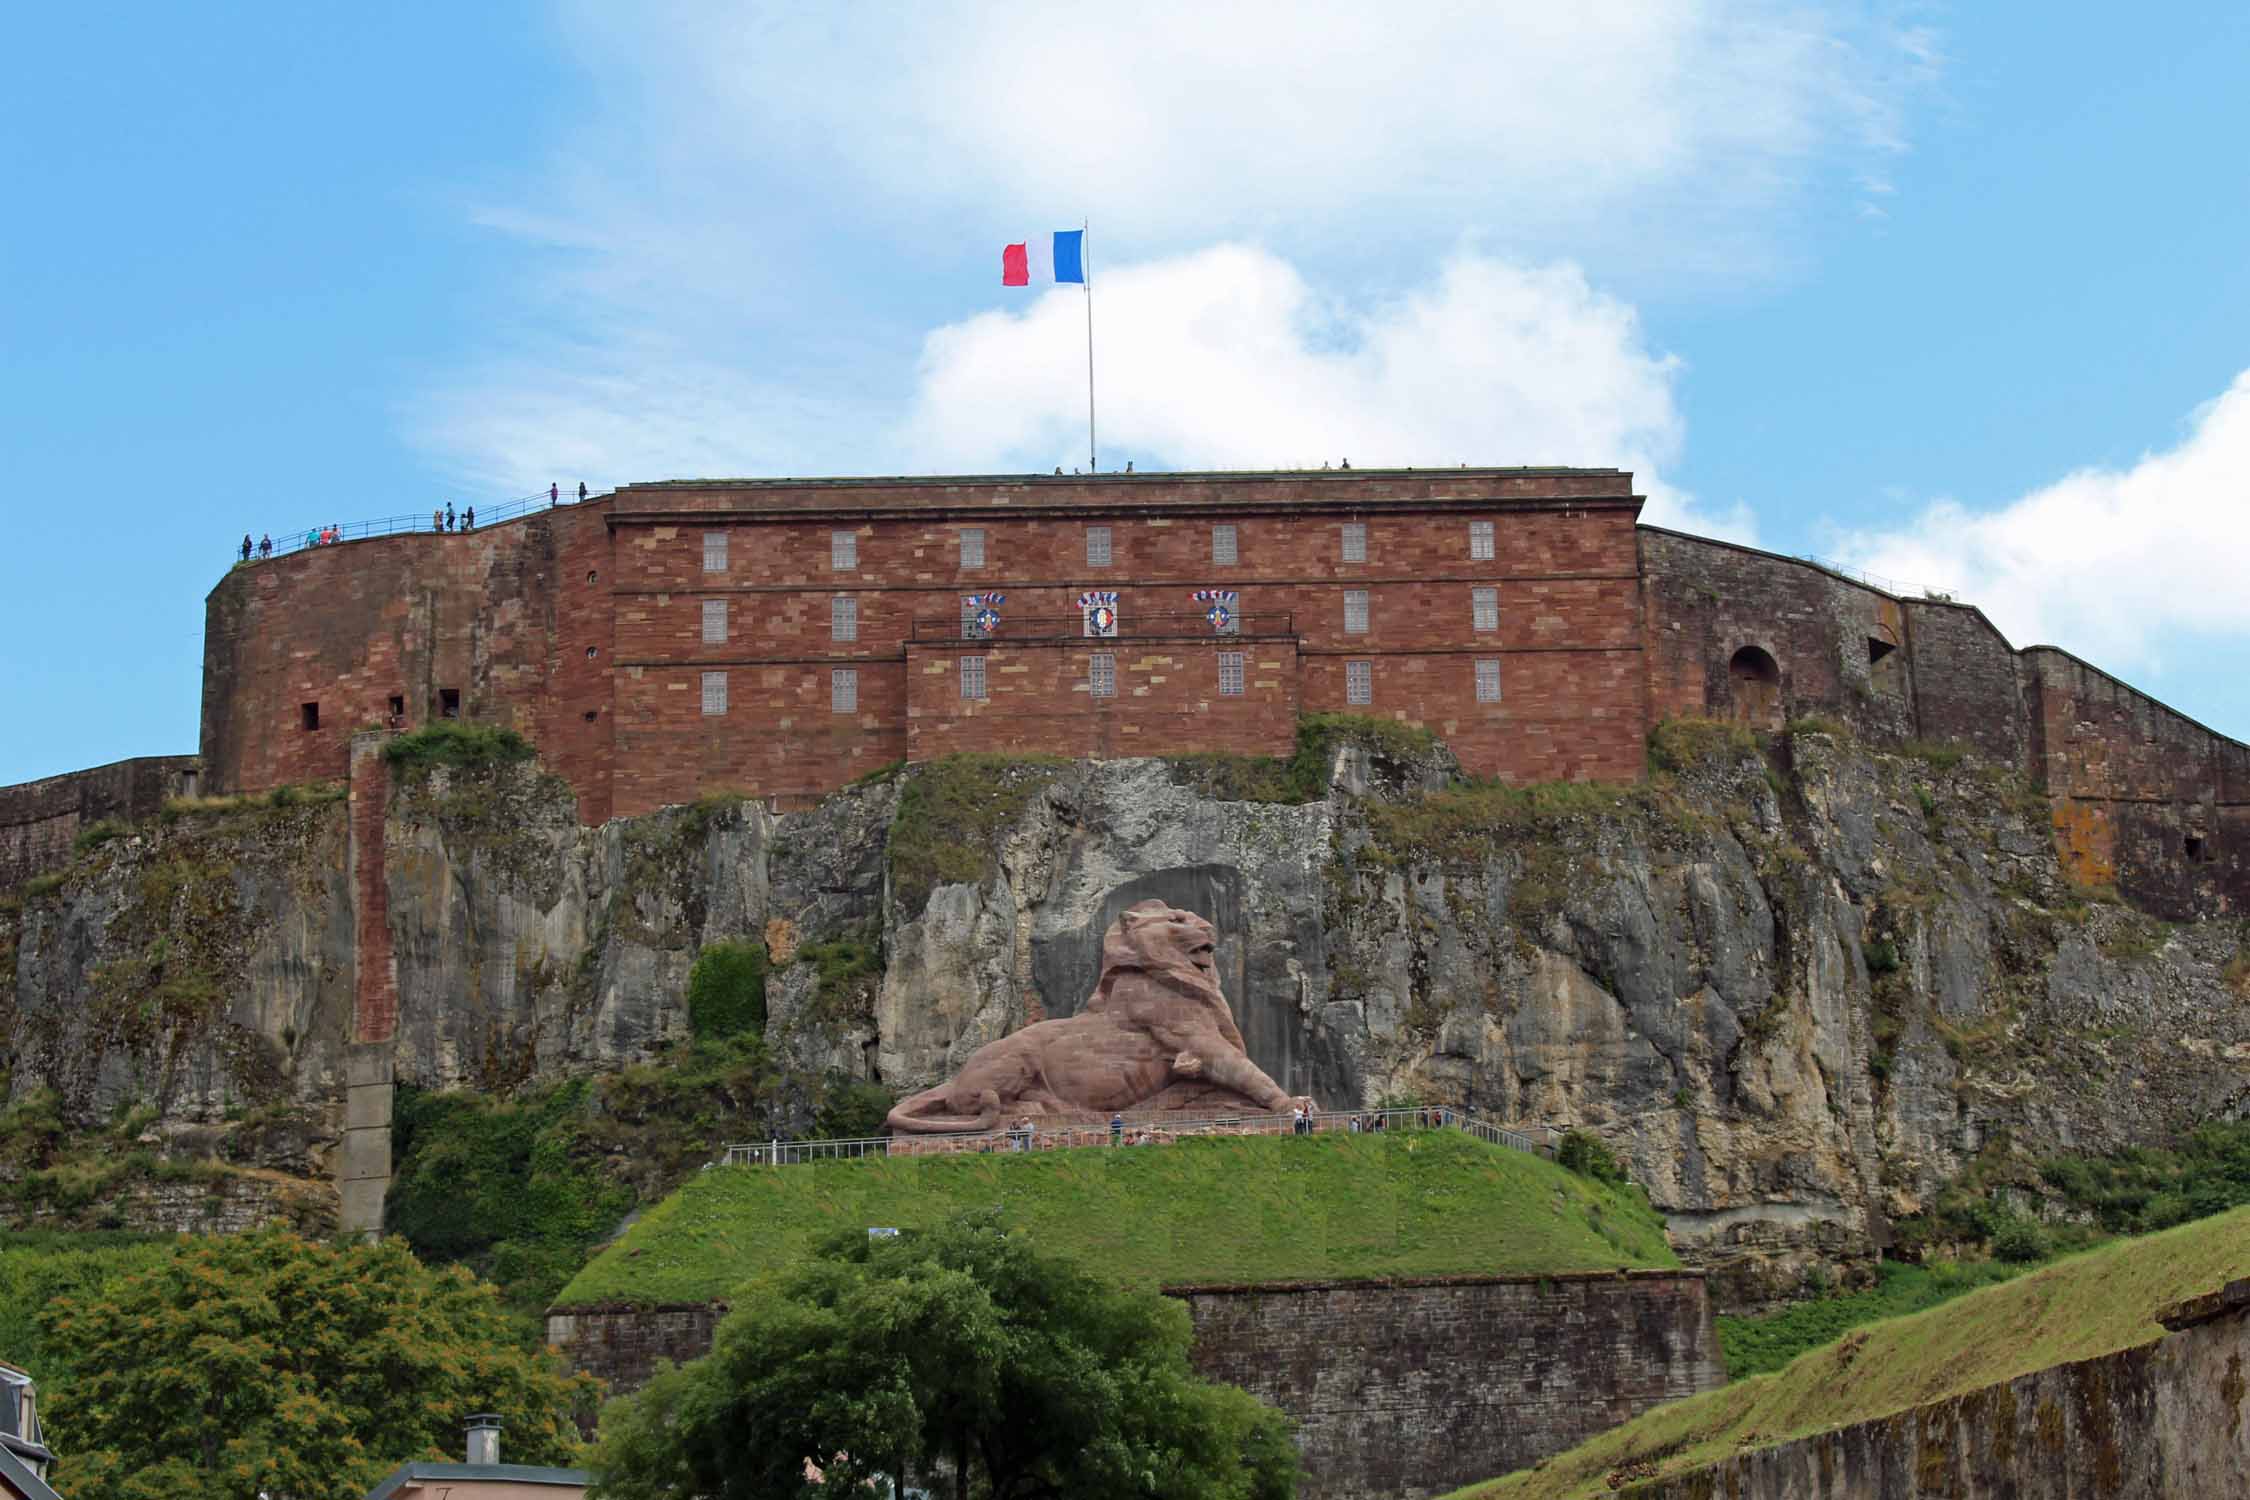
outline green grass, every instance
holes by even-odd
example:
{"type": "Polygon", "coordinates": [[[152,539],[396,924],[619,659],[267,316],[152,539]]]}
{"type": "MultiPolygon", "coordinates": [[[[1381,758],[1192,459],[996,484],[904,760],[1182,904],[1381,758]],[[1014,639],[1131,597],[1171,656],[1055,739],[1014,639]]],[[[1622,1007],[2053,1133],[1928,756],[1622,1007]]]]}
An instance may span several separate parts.
{"type": "Polygon", "coordinates": [[[719,1299],[754,1275],[801,1254],[816,1237],[846,1226],[921,1227],[967,1209],[996,1206],[1045,1248],[1145,1285],[1375,1278],[1394,1275],[1529,1274],[1677,1266],[1657,1217],[1637,1190],[1594,1182],[1537,1157],[1441,1129],[1372,1136],[1209,1138],[1156,1146],[712,1169],[698,1174],[577,1275],[556,1298],[559,1305],[684,1302],[719,1299]]]}
{"type": "Polygon", "coordinates": [[[1525,1497],[1560,1500],[1609,1494],[1609,1476],[1628,1465],[1649,1464],[1634,1477],[1678,1474],[1753,1448],[1882,1417],[2059,1364],[2100,1356],[2162,1337],[2155,1315],[2172,1304],[2250,1273],[2250,1207],[2139,1239],[2118,1241],[1920,1313],[1856,1329],[1839,1341],[1804,1355],[1778,1372],[1740,1380],[1712,1393],[1662,1407],[1534,1468],[1456,1492],[1480,1500],[1525,1497]]]}
{"type": "Polygon", "coordinates": [[[1733,1380],[1781,1369],[1804,1352],[1830,1342],[1857,1327],[1925,1310],[2024,1273],[2030,1268],[1993,1260],[1960,1262],[1940,1259],[1924,1266],[1894,1261],[1880,1265],[1876,1287],[1797,1303],[1762,1317],[1719,1316],[1716,1323],[1728,1374],[1733,1380]]]}
{"type": "Polygon", "coordinates": [[[398,773],[426,771],[441,765],[466,769],[482,769],[521,762],[533,758],[534,748],[512,728],[441,719],[387,741],[382,753],[386,762],[398,773]]]}

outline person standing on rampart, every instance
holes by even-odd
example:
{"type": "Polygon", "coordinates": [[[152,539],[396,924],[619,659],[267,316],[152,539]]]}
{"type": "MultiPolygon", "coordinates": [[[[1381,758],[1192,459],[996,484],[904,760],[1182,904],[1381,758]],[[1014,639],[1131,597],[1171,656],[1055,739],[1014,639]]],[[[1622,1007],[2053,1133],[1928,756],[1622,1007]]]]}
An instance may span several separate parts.
{"type": "Polygon", "coordinates": [[[445,530],[449,532],[455,529],[456,516],[452,502],[447,502],[445,509],[445,530]]]}
{"type": "Polygon", "coordinates": [[[270,533],[261,534],[258,551],[261,560],[268,559],[272,556],[273,548],[270,533]]]}
{"type": "Polygon", "coordinates": [[[555,483],[551,482],[550,487],[550,506],[559,505],[559,485],[555,483]]]}
{"type": "Polygon", "coordinates": [[[253,544],[249,534],[245,533],[240,546],[240,554],[242,562],[247,562],[251,557],[253,549],[253,544]]]}
{"type": "Polygon", "coordinates": [[[444,528],[444,518],[443,511],[439,509],[433,509],[432,526],[433,532],[442,532],[444,528]]]}
{"type": "Polygon", "coordinates": [[[586,500],[588,492],[586,484],[580,480],[577,490],[577,499],[582,503],[586,500]]]}
{"type": "Polygon", "coordinates": [[[461,528],[464,532],[473,530],[475,523],[475,511],[473,505],[465,509],[461,528]]]}

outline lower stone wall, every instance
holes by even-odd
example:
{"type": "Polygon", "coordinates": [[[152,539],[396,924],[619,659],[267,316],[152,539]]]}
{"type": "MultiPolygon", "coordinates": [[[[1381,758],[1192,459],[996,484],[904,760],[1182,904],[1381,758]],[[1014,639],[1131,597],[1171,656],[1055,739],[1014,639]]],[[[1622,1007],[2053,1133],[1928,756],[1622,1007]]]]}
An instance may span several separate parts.
{"type": "Polygon", "coordinates": [[[61,867],[70,860],[78,833],[108,817],[129,822],[155,815],[168,797],[194,792],[199,762],[193,755],[137,758],[0,788],[0,891],[61,867]]]}
{"type": "Polygon", "coordinates": [[[2174,1332],[2157,1342],[2041,1371],[1898,1414],[1741,1455],[1707,1468],[1627,1487],[1632,1500],[1965,1500],[2161,1500],[2250,1495],[2250,1279],[2176,1308],[2164,1321],[2174,1332]]]}
{"type": "Polygon", "coordinates": [[[1179,1288],[1195,1323],[1194,1364],[1211,1379],[1243,1386],[1296,1420],[1306,1465],[1302,1500],[1357,1500],[1434,1494],[1535,1463],[1655,1405],[1716,1388],[1725,1378],[1702,1276],[1691,1271],[1520,1278],[1454,1278],[1368,1283],[1179,1288]]]}
{"type": "MultiPolygon", "coordinates": [[[[1175,1288],[1195,1322],[1194,1363],[1204,1375],[1255,1391],[1295,1419],[1307,1462],[1302,1500],[1372,1500],[1429,1495],[1536,1462],[1655,1405],[1713,1388],[1725,1381],[1712,1316],[1698,1272],[1655,1273],[1175,1288]]],[[[658,1359],[685,1361],[708,1351],[723,1304],[684,1304],[652,1308],[598,1307],[549,1313],[547,1337],[576,1367],[605,1379],[614,1395],[644,1384],[658,1359]]]]}

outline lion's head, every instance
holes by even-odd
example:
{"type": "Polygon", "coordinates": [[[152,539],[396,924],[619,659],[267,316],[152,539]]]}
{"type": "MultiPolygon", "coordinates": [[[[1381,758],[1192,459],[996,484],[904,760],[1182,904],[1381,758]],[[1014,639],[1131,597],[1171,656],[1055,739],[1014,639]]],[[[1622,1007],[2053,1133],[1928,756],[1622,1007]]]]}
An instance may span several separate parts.
{"type": "Polygon", "coordinates": [[[1114,971],[1135,969],[1178,972],[1192,969],[1216,988],[1216,933],[1211,923],[1192,912],[1172,907],[1158,899],[1138,903],[1122,913],[1105,934],[1102,951],[1102,978],[1105,983],[1114,971]]]}

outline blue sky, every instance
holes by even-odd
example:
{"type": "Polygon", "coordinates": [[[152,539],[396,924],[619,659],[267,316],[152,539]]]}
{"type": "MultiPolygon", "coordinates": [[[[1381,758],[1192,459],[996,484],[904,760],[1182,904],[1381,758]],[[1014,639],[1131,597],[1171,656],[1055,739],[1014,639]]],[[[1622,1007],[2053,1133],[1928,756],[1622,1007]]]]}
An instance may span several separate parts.
{"type": "Polygon", "coordinates": [[[10,641],[0,783],[196,743],[202,601],[240,535],[571,487],[700,474],[1042,470],[1083,461],[1083,307],[997,286],[1000,244],[1091,218],[1106,467],[1560,462],[1634,467],[1656,520],[1830,557],[1982,603],[2015,641],[2063,644],[2237,738],[2250,736],[2250,256],[2243,168],[2250,16],[2243,8],[1745,4],[1053,8],[1031,27],[1016,9],[932,2],[909,9],[547,5],[34,9],[10,17],[0,138],[0,456],[12,501],[1,605],[10,641]]]}

